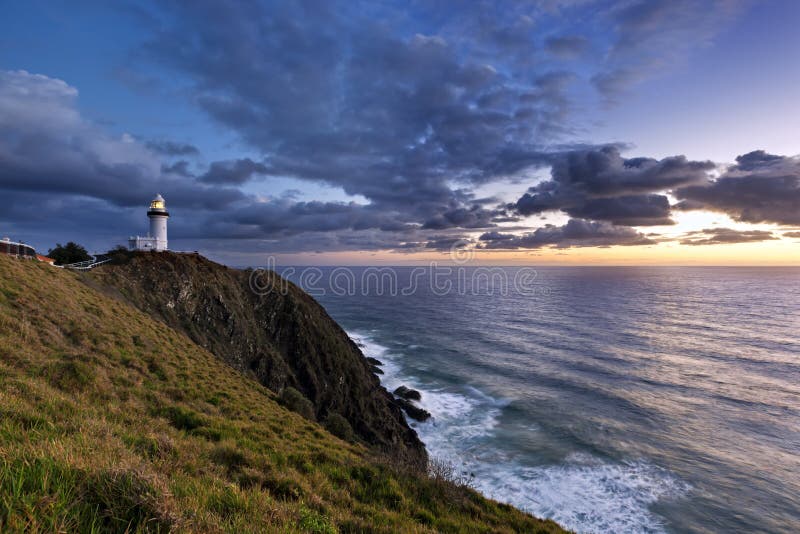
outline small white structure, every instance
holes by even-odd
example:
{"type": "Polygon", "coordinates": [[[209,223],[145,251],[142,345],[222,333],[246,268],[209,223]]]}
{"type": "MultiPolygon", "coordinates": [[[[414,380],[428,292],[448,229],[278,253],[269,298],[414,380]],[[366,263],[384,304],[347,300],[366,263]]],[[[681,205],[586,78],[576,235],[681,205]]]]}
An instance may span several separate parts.
{"type": "Polygon", "coordinates": [[[167,232],[167,222],[169,215],[166,209],[164,198],[158,193],[155,198],[151,201],[147,215],[150,220],[150,230],[147,237],[136,236],[129,238],[129,248],[132,250],[149,251],[163,251],[168,249],[167,232]]]}

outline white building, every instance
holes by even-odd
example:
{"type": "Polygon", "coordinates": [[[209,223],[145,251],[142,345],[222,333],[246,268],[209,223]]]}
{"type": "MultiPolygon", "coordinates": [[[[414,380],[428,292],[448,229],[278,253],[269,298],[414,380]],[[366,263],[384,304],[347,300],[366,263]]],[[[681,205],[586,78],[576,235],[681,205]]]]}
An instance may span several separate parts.
{"type": "Polygon", "coordinates": [[[136,236],[129,238],[129,248],[132,250],[149,251],[163,251],[168,249],[167,232],[167,222],[169,215],[166,209],[165,202],[161,195],[157,194],[155,198],[151,202],[147,215],[150,220],[150,230],[147,237],[136,236]]]}

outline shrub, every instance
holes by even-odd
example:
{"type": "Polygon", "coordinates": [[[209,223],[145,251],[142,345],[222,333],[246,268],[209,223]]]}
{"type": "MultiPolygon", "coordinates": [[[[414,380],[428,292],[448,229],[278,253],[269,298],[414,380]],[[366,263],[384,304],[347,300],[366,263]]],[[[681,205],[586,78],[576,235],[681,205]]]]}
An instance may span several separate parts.
{"type": "Polygon", "coordinates": [[[349,422],[340,414],[334,412],[330,413],[325,421],[325,428],[333,435],[345,441],[353,442],[355,438],[354,432],[349,422]]]}
{"type": "Polygon", "coordinates": [[[118,245],[118,246],[111,250],[106,253],[106,256],[110,259],[112,264],[117,265],[122,265],[127,263],[135,256],[135,252],[128,249],[122,245],[118,245]]]}
{"type": "Polygon", "coordinates": [[[53,248],[49,250],[47,256],[55,260],[55,265],[64,265],[86,261],[91,259],[91,257],[83,246],[70,241],[65,245],[58,244],[53,248]]]}
{"type": "Polygon", "coordinates": [[[453,463],[443,459],[434,457],[429,459],[428,468],[428,476],[434,481],[440,483],[448,483],[456,486],[467,487],[471,486],[471,480],[465,475],[458,473],[453,463]]]}
{"type": "Polygon", "coordinates": [[[291,410],[299,414],[305,418],[312,421],[315,420],[314,405],[299,391],[293,387],[287,386],[282,391],[279,400],[282,405],[291,410]]]}

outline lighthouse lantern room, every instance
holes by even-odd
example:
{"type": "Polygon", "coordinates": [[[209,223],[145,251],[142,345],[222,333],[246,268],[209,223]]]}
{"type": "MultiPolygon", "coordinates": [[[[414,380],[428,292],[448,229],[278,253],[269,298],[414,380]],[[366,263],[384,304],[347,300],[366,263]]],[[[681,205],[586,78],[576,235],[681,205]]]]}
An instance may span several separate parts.
{"type": "Polygon", "coordinates": [[[155,198],[151,201],[147,215],[150,221],[150,230],[147,237],[135,236],[129,238],[129,247],[131,250],[152,251],[163,251],[168,249],[167,232],[167,221],[169,217],[164,198],[158,193],[155,198]]]}

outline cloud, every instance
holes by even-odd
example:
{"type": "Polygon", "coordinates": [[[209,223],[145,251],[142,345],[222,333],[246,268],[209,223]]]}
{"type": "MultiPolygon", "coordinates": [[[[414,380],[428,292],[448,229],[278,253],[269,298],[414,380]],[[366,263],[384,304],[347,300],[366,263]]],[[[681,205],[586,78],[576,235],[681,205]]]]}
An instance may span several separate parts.
{"type": "Polygon", "coordinates": [[[686,234],[685,238],[681,239],[680,243],[686,245],[704,245],[727,244],[754,242],[779,239],[772,232],[759,230],[737,230],[726,228],[710,228],[702,230],[690,232],[686,234]]]}
{"type": "Polygon", "coordinates": [[[658,160],[650,158],[622,158],[617,145],[568,151],[551,155],[551,178],[530,188],[513,206],[518,213],[525,216],[550,211],[563,211],[571,216],[611,222],[615,224],[640,226],[671,224],[669,203],[666,196],[654,193],[707,180],[707,172],[716,167],[712,162],[690,161],[683,156],[675,156],[658,160]]]}
{"type": "Polygon", "coordinates": [[[196,146],[186,143],[177,143],[177,142],[161,140],[162,141],[149,141],[145,143],[145,146],[152,151],[168,156],[190,156],[199,155],[199,151],[196,146]]]}
{"type": "MultiPolygon", "coordinates": [[[[175,86],[216,123],[236,133],[250,158],[232,154],[201,169],[205,160],[193,144],[166,140],[136,141],[136,137],[112,135],[79,114],[77,89],[63,81],[22,71],[0,73],[0,187],[6,196],[47,206],[53,217],[67,217],[70,209],[94,209],[102,218],[117,212],[126,214],[107,227],[119,231],[138,220],[140,207],[155,191],[164,194],[175,213],[174,235],[189,239],[236,239],[240,244],[267,241],[285,250],[441,248],[471,233],[484,232],[486,247],[603,246],[652,242],[630,226],[671,224],[668,191],[684,191],[680,205],[734,213],[742,220],[775,210],[776,204],[733,208],[735,194],[724,202],[703,195],[722,185],[706,176],[716,165],[679,156],[661,159],[621,157],[621,146],[560,147],[564,137],[575,138],[572,95],[584,92],[587,75],[583,61],[606,57],[593,82],[605,94],[611,94],[659,71],[653,66],[673,64],[690,47],[711,39],[735,11],[714,0],[632,1],[610,7],[605,3],[519,1],[504,3],[489,12],[482,3],[418,3],[412,8],[357,2],[198,2],[159,3],[136,27],[150,27],[147,43],[130,57],[148,59],[143,73],[138,63],[124,66],[126,80],[146,80],[152,95],[175,86]],[[251,195],[253,180],[275,176],[328,184],[365,202],[304,202],[275,190],[267,199],[251,195]],[[524,180],[532,169],[550,168],[550,179],[535,185],[513,204],[475,197],[479,186],[510,179],[524,180]],[[573,218],[566,225],[541,227],[519,237],[497,227],[543,212],[561,212],[573,218]],[[579,27],[561,28],[561,22],[589,14],[600,28],[588,40],[579,27]],[[158,73],[166,73],[169,84],[151,78],[158,73]]],[[[790,165],[782,157],[752,152],[723,176],[740,179],[760,172],[779,182],[777,167],[790,165]]],[[[787,220],[789,208],[779,207],[776,219],[787,220]]],[[[791,187],[783,187],[785,201],[791,204],[791,187]]],[[[85,221],[86,232],[97,225],[85,221]]]]}
{"type": "Polygon", "coordinates": [[[616,225],[639,226],[653,226],[674,224],[670,217],[670,207],[668,199],[665,195],[647,194],[649,195],[629,195],[617,197],[588,199],[580,205],[562,208],[570,216],[588,219],[608,221],[616,225]]]}
{"type": "Polygon", "coordinates": [[[657,76],[685,62],[691,52],[712,42],[715,37],[730,26],[751,2],[747,0],[636,0],[613,4],[609,8],[600,10],[596,15],[599,24],[609,29],[614,37],[605,55],[605,62],[591,80],[598,91],[609,101],[615,102],[623,91],[644,80],[657,76]]]}
{"type": "Polygon", "coordinates": [[[60,80],[22,71],[0,71],[0,188],[9,191],[46,192],[55,195],[77,195],[100,199],[122,207],[139,206],[148,200],[142,196],[161,192],[176,205],[204,209],[222,209],[244,199],[245,195],[236,189],[213,187],[199,187],[178,173],[162,172],[162,163],[152,151],[129,136],[112,137],[82,117],[76,107],[77,90],[60,80]]]}
{"type": "MultiPolygon", "coordinates": [[[[391,23],[391,12],[373,8],[366,11],[376,16],[359,15],[360,4],[321,3],[312,5],[292,2],[269,5],[233,3],[195,2],[175,7],[165,17],[170,22],[157,30],[145,49],[151,60],[188,78],[193,101],[213,119],[236,132],[248,146],[263,155],[264,175],[290,177],[340,187],[348,194],[361,195],[388,211],[410,211],[423,222],[436,227],[473,208],[455,189],[508,177],[542,161],[542,147],[564,132],[568,107],[566,91],[575,75],[559,70],[518,71],[513,66],[517,56],[497,56],[489,63],[465,53],[466,47],[515,49],[528,58],[536,36],[530,24],[503,18],[498,27],[515,29],[515,33],[475,34],[469,44],[439,33],[399,32],[391,23]]],[[[240,183],[241,178],[230,181],[208,175],[205,183],[240,183]]]]}
{"type": "MultiPolygon", "coordinates": [[[[708,161],[690,161],[681,155],[662,159],[621,157],[619,146],[582,147],[556,152],[511,149],[484,170],[492,176],[505,176],[510,169],[550,165],[550,178],[530,188],[515,204],[499,206],[494,198],[476,198],[471,188],[485,179],[470,174],[464,187],[455,187],[448,172],[427,170],[425,157],[415,163],[413,150],[399,163],[390,159],[375,163],[396,170],[407,165],[416,173],[371,174],[350,160],[360,142],[338,138],[326,155],[290,156],[280,150],[259,162],[248,158],[212,162],[205,173],[196,176],[185,159],[166,164],[158,157],[187,151],[183,149],[157,151],[129,136],[113,137],[80,116],[76,106],[77,90],[60,80],[21,71],[0,73],[0,187],[14,206],[40,205],[50,218],[70,220],[58,227],[71,231],[94,228],[98,217],[115,220],[102,229],[120,236],[137,231],[142,207],[152,193],[162,192],[176,213],[191,213],[191,217],[176,218],[172,236],[189,240],[221,238],[246,242],[266,239],[285,250],[306,250],[324,246],[326,234],[330,250],[421,249],[442,250],[467,237],[468,230],[485,230],[480,245],[490,249],[631,245],[649,245],[656,241],[631,227],[670,224],[670,207],[665,191],[678,198],[680,209],[707,209],[724,212],[741,221],[800,224],[800,164],[797,159],[755,151],[741,156],[715,179],[708,174],[719,167],[708,161]],[[258,175],[271,176],[278,169],[294,169],[308,179],[324,180],[328,168],[336,176],[349,167],[356,177],[338,182],[347,191],[365,194],[367,203],[299,201],[292,194],[259,199],[236,188],[258,175]],[[497,226],[548,211],[560,211],[573,218],[563,226],[548,225],[520,235],[500,232],[497,226]],[[338,157],[346,159],[343,168],[336,165],[338,157]]],[[[691,245],[773,239],[771,232],[707,231],[684,238],[691,245]]],[[[34,236],[44,232],[42,222],[28,211],[12,208],[0,216],[11,229],[28,228],[34,236]]],[[[536,78],[537,91],[547,93],[565,81],[557,74],[536,78]]],[[[483,107],[503,106],[504,95],[494,95],[483,107]]],[[[414,46],[446,46],[420,37],[414,46]]],[[[431,130],[416,142],[425,145],[431,130]]],[[[523,99],[536,99],[529,91],[523,99]]]]}
{"type": "Polygon", "coordinates": [[[198,180],[205,183],[228,185],[241,185],[251,180],[256,174],[268,174],[270,171],[268,167],[261,163],[254,162],[249,158],[234,160],[213,162],[207,172],[200,176],[198,180]]]}
{"type": "Polygon", "coordinates": [[[788,225],[800,224],[800,158],[772,155],[759,150],[737,157],[737,164],[730,166],[718,178],[710,178],[699,184],[675,189],[674,194],[680,201],[676,208],[686,210],[702,209],[723,213],[738,221],[752,223],[772,223],[788,225]]]}
{"type": "Polygon", "coordinates": [[[571,219],[564,226],[557,226],[549,224],[523,235],[506,234],[498,232],[488,232],[480,236],[480,240],[483,244],[483,248],[492,249],[533,249],[551,246],[559,248],[584,247],[593,247],[651,245],[657,243],[631,227],[618,226],[602,222],[595,222],[575,219],[571,219]]]}

